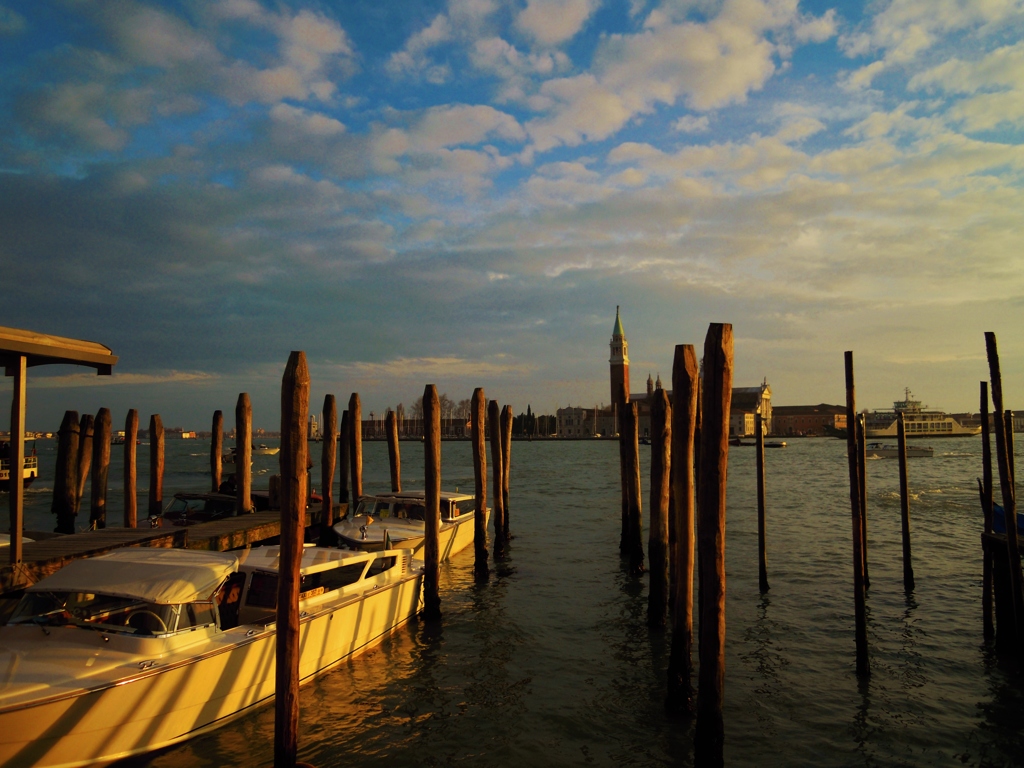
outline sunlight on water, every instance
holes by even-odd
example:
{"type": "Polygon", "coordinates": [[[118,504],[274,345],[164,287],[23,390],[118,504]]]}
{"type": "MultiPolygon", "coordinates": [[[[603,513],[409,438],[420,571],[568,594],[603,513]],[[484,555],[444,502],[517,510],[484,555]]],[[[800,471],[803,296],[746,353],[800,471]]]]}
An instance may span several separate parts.
{"type": "MultiPolygon", "coordinates": [[[[754,449],[734,447],[730,453],[727,536],[726,764],[736,765],[839,766],[1011,765],[1024,756],[1024,697],[1001,663],[983,645],[981,635],[981,516],[974,479],[981,471],[979,440],[968,438],[933,442],[935,456],[909,461],[915,593],[903,593],[897,461],[875,460],[868,464],[870,580],[868,622],[872,679],[862,686],[854,675],[851,523],[844,442],[836,440],[790,440],[788,449],[766,452],[770,593],[758,594],[754,449]]],[[[301,757],[319,766],[561,766],[672,766],[692,764],[692,725],[667,719],[662,709],[669,637],[646,630],[646,581],[628,578],[618,557],[619,513],[617,444],[594,442],[516,442],[513,446],[510,553],[482,586],[472,583],[472,547],[442,567],[442,626],[435,630],[413,622],[373,649],[302,689],[301,757]]],[[[270,765],[273,757],[273,707],[266,707],[217,731],[137,763],[155,766],[270,765]]],[[[204,490],[208,459],[195,448],[168,443],[167,497],[177,490],[204,490]]],[[[473,491],[469,444],[443,443],[443,486],[473,491]]],[[[386,445],[365,442],[365,488],[380,491],[388,486],[386,445]]],[[[402,443],[404,485],[422,488],[422,445],[402,443]]],[[[29,494],[28,528],[52,528],[48,494],[29,494]]],[[[116,458],[111,476],[111,521],[120,518],[120,479],[116,458]]],[[[42,488],[52,485],[53,450],[41,440],[42,488]]],[[[274,472],[278,457],[255,456],[254,472],[274,472]]],[[[146,485],[148,449],[139,445],[140,486],[146,485]]]]}

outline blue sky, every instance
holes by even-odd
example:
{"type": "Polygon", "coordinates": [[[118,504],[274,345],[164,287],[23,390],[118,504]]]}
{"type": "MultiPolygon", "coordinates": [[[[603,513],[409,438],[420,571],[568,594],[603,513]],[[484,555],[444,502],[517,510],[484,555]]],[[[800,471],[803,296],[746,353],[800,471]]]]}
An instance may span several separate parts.
{"type": "Polygon", "coordinates": [[[104,342],[121,357],[113,377],[100,379],[69,369],[32,369],[28,417],[31,428],[56,428],[64,409],[161,412],[165,423],[203,429],[216,407],[230,412],[240,391],[251,393],[256,424],[272,429],[278,421],[279,383],[290,349],[307,351],[315,410],[328,391],[343,401],[359,390],[367,412],[414,401],[430,382],[457,401],[479,386],[517,411],[608,402],[608,346],[616,305],[621,305],[636,390],[649,373],[669,379],[674,344],[702,344],[709,322],[734,324],[736,385],[769,381],[779,405],[844,401],[843,351],[854,350],[859,406],[886,407],[908,386],[932,407],[977,411],[978,382],[987,377],[983,331],[998,333],[1008,406],[1022,385],[1024,268],[1024,3],[1020,0],[905,0],[859,3],[782,0],[451,0],[447,2],[33,1],[0,0],[0,324],[104,342]]]}

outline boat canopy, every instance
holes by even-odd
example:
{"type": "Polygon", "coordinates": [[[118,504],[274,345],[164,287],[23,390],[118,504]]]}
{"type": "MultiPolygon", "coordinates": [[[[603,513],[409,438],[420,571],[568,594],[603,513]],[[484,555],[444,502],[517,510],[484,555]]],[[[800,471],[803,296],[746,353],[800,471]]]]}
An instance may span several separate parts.
{"type": "Polygon", "coordinates": [[[235,556],[227,553],[174,549],[132,547],[85,559],[75,560],[54,574],[29,587],[27,591],[64,591],[98,593],[131,598],[159,604],[179,604],[208,599],[226,577],[237,570],[238,562],[235,556]]]}

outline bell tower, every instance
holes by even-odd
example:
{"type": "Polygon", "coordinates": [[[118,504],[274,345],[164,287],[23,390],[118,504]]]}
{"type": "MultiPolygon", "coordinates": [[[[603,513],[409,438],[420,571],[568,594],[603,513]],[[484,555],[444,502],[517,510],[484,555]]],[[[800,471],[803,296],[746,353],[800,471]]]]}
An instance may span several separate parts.
{"type": "Polygon", "coordinates": [[[625,402],[629,402],[629,370],[628,343],[624,334],[619,314],[619,306],[617,306],[615,322],[610,343],[610,370],[611,404],[622,404],[622,392],[625,396],[625,402]]]}

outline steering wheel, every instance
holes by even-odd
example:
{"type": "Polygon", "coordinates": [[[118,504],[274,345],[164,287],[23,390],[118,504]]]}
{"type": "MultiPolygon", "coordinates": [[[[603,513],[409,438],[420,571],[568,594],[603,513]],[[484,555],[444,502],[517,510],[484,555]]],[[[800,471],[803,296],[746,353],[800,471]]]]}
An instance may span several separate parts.
{"type": "Polygon", "coordinates": [[[153,632],[151,628],[146,626],[148,620],[141,622],[141,625],[135,623],[136,617],[145,617],[153,620],[156,624],[160,633],[167,633],[168,629],[163,619],[158,615],[152,611],[145,609],[134,610],[128,617],[126,625],[137,629],[141,629],[153,632]]]}

